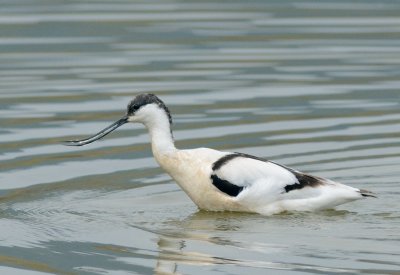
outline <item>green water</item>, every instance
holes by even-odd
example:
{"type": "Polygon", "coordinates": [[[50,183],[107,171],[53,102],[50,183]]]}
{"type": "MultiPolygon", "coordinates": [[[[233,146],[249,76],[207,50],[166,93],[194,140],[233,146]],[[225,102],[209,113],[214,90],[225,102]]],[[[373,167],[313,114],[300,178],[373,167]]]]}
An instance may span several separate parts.
{"type": "Polygon", "coordinates": [[[399,211],[400,179],[400,1],[159,1],[76,1],[20,0],[0,2],[0,274],[11,274],[334,274],[400,274],[400,216],[399,211]],[[140,92],[153,92],[166,102],[173,114],[175,139],[179,148],[207,147],[253,154],[305,171],[377,193],[380,198],[364,200],[341,206],[332,211],[275,215],[270,217],[249,214],[200,212],[172,180],[158,167],[151,154],[146,131],[139,125],[126,125],[102,141],[80,148],[63,147],[59,141],[91,135],[123,115],[128,101],[140,92]]]}

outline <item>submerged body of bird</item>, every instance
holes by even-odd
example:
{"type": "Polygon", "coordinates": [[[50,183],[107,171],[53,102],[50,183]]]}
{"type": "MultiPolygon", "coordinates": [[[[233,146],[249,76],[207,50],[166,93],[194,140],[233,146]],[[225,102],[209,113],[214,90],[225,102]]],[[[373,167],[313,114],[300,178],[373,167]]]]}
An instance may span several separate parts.
{"type": "Polygon", "coordinates": [[[67,141],[65,145],[78,146],[86,145],[101,138],[127,122],[136,122],[144,124],[150,133],[153,155],[158,163],[179,185],[200,209],[215,211],[231,211],[252,212],[269,215],[287,211],[312,211],[332,208],[338,205],[366,197],[374,197],[374,193],[364,190],[355,188],[323,178],[309,175],[270,161],[246,154],[225,152],[204,148],[180,150],[175,147],[171,129],[172,120],[170,112],[164,103],[156,96],[152,94],[140,94],[133,99],[128,106],[126,115],[119,120],[95,135],[86,139],[67,141]]]}

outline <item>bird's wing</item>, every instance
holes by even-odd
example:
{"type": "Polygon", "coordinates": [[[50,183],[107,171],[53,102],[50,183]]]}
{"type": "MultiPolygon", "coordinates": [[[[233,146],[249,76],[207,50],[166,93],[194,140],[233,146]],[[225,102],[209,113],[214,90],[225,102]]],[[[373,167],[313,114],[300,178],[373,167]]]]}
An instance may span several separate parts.
{"type": "Polygon", "coordinates": [[[229,196],[239,198],[251,192],[251,196],[263,196],[264,200],[269,196],[275,199],[288,193],[300,195],[296,190],[300,190],[309,187],[316,187],[320,185],[328,184],[327,180],[302,173],[292,169],[267,160],[244,154],[238,153],[233,153],[225,155],[213,163],[212,168],[211,180],[213,185],[222,192],[229,196]]]}

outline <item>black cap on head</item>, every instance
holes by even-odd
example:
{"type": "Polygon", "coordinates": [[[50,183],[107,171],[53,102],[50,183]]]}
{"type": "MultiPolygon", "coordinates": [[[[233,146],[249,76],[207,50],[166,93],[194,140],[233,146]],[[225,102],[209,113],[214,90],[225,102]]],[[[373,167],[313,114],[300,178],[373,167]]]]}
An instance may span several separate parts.
{"type": "Polygon", "coordinates": [[[165,111],[169,119],[170,124],[172,124],[172,118],[169,110],[166,106],[156,95],[152,94],[139,94],[128,104],[127,109],[127,114],[128,116],[132,115],[138,110],[142,107],[148,104],[155,104],[159,107],[165,111]]]}

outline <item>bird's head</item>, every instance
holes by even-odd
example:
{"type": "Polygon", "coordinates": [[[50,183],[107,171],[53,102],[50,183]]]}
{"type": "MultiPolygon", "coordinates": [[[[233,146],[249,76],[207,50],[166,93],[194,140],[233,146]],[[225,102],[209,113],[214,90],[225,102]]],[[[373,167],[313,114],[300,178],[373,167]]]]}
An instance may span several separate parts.
{"type": "Polygon", "coordinates": [[[107,135],[119,127],[129,122],[135,122],[144,124],[148,128],[156,127],[154,125],[162,125],[169,128],[172,123],[172,118],[168,108],[166,106],[156,95],[152,94],[138,94],[128,105],[126,114],[121,118],[109,126],[92,136],[84,139],[79,140],[75,140],[65,141],[64,144],[70,146],[80,146],[88,144],[100,139],[107,135]]]}
{"type": "Polygon", "coordinates": [[[172,124],[172,118],[169,110],[164,103],[164,102],[159,99],[156,95],[152,94],[140,94],[134,98],[128,105],[126,114],[128,122],[137,122],[145,124],[145,125],[153,120],[161,119],[165,116],[168,120],[169,124],[172,124]]]}

